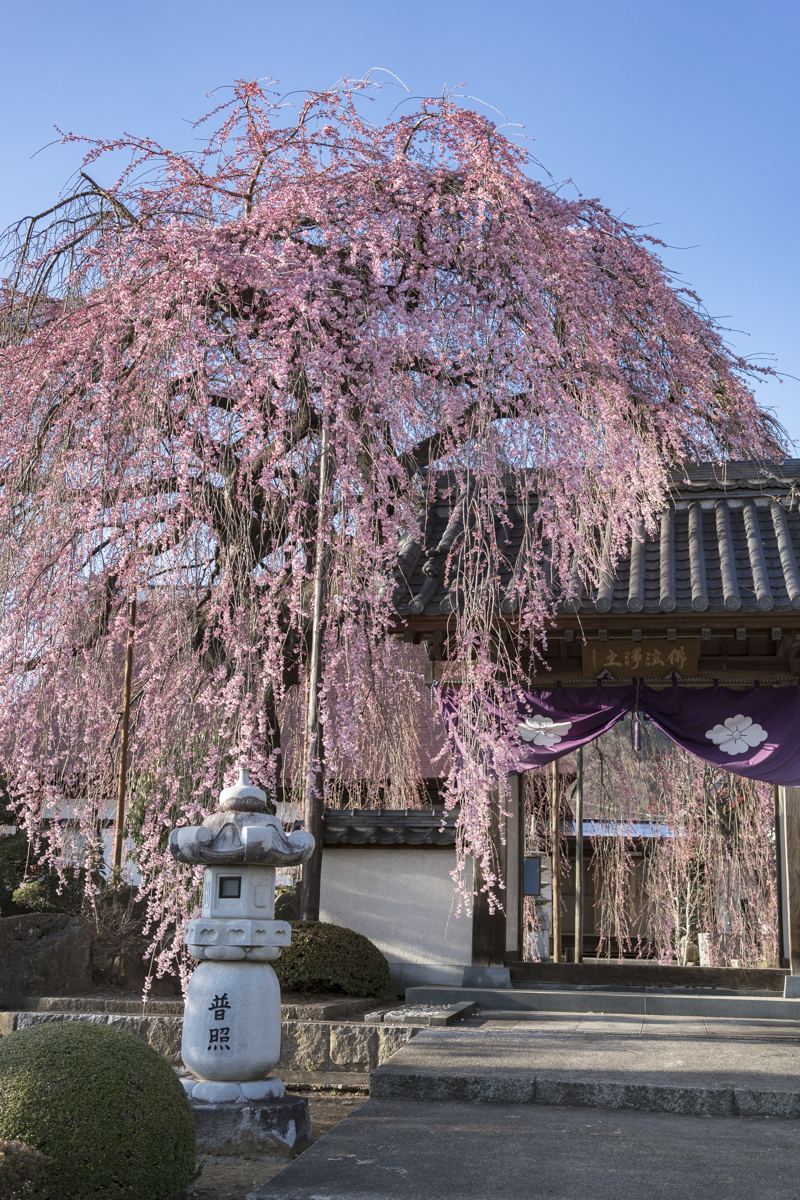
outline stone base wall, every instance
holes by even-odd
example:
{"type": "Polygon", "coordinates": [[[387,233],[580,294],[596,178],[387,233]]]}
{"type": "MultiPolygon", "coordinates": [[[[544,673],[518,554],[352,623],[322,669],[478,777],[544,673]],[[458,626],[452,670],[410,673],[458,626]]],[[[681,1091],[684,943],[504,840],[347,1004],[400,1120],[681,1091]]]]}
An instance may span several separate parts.
{"type": "MultiPolygon", "coordinates": [[[[414,1028],[386,1026],[379,1023],[287,1020],[282,1023],[282,1054],[277,1071],[351,1072],[365,1074],[385,1062],[418,1031],[414,1028]]],[[[134,1034],[165,1056],[173,1066],[181,1066],[182,1017],[173,1015],[136,1016],[109,1013],[91,1014],[68,1012],[1,1012],[0,1017],[0,1034],[6,1034],[44,1022],[64,1020],[81,1020],[110,1025],[134,1034]]]]}
{"type": "Polygon", "coordinates": [[[368,1072],[386,1061],[418,1031],[414,1028],[385,1026],[381,1024],[287,1021],[282,1025],[282,1051],[279,1069],[298,1071],[368,1072]]]}

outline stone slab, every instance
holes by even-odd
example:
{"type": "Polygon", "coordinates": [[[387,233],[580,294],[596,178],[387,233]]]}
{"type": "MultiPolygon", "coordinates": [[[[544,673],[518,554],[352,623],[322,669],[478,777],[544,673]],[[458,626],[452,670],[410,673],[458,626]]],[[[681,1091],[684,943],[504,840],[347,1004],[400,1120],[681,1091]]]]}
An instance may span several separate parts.
{"type": "Polygon", "coordinates": [[[345,1020],[365,1014],[372,1010],[397,1006],[397,997],[393,993],[380,997],[367,998],[347,997],[329,1001],[306,1003],[282,1001],[281,1006],[283,1020],[345,1020]]]}
{"type": "Polygon", "coordinates": [[[424,1006],[416,1008],[408,1005],[388,1010],[380,1015],[380,1020],[387,1026],[448,1027],[477,1012],[477,1005],[468,1001],[462,1001],[449,1006],[424,1006]]]}
{"type": "Polygon", "coordinates": [[[310,1145],[311,1129],[308,1101],[303,1097],[288,1094],[281,1098],[267,1101],[251,1101],[244,1103],[209,1103],[190,1101],[195,1124],[198,1154],[244,1157],[279,1157],[292,1158],[310,1145]]]}
{"type": "Polygon", "coordinates": [[[579,1108],[412,1102],[370,1099],[266,1184],[248,1194],[249,1200],[524,1200],[654,1200],[795,1200],[800,1169],[800,1143],[794,1123],[757,1119],[715,1117],[702,1120],[680,1115],[630,1111],[602,1112],[579,1108]]]}
{"type": "Polygon", "coordinates": [[[779,994],[750,995],[746,994],[715,995],[713,991],[668,991],[589,989],[560,990],[551,988],[515,988],[509,989],[437,987],[417,987],[406,990],[406,1004],[450,1005],[461,1001],[471,1001],[485,1009],[492,1009],[570,1013],[624,1013],[645,1016],[674,1016],[781,1019],[794,1019],[800,1021],[800,1000],[785,999],[779,994]]]}
{"type": "Polygon", "coordinates": [[[182,1016],[184,1009],[183,999],[148,999],[144,1004],[140,999],[73,996],[60,997],[56,996],[22,998],[18,1005],[19,1009],[32,1012],[55,1012],[89,1014],[100,1014],[104,1013],[139,1016],[146,1015],[165,1015],[182,1016]]]}
{"type": "Polygon", "coordinates": [[[371,1072],[370,1095],[376,1098],[428,1101],[530,1104],[640,1110],[709,1116],[739,1115],[800,1118],[800,1042],[655,1039],[517,1029],[509,1030],[452,1030],[423,1030],[388,1062],[371,1072]]]}

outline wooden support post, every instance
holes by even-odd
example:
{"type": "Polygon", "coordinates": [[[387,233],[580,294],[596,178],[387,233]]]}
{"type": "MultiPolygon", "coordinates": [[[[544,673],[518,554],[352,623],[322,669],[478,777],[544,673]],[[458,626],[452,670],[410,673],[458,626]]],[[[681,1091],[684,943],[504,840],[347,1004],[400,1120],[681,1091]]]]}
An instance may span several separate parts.
{"type": "Polygon", "coordinates": [[[551,831],[551,880],[552,902],[553,962],[562,962],[561,945],[561,918],[560,841],[560,811],[561,803],[558,761],[554,760],[552,764],[551,831]]]}
{"type": "Polygon", "coordinates": [[[786,894],[785,899],[788,916],[788,933],[790,968],[792,976],[800,975],[800,788],[786,787],[781,789],[782,812],[784,841],[783,846],[785,869],[786,894]]]}
{"type": "Polygon", "coordinates": [[[785,844],[782,789],[777,785],[773,785],[774,811],[774,833],[775,837],[777,912],[778,920],[778,965],[782,968],[788,968],[790,961],[788,938],[788,927],[786,897],[786,866],[784,848],[785,844]]]}
{"type": "MultiPolygon", "coordinates": [[[[477,859],[474,863],[472,944],[472,966],[502,967],[505,961],[507,920],[505,911],[495,908],[494,912],[490,912],[488,894],[481,890],[484,879],[477,859]]],[[[507,873],[505,848],[500,837],[499,812],[499,798],[495,792],[492,802],[492,816],[490,834],[493,861],[496,871],[505,883],[507,873]]],[[[502,904],[506,905],[506,893],[497,891],[502,904]]]]}
{"type": "Polygon", "coordinates": [[[505,875],[506,891],[506,960],[519,962],[522,958],[523,860],[524,846],[523,817],[521,809],[522,782],[519,775],[509,778],[509,787],[508,814],[506,818],[506,871],[505,875]]]}
{"type": "Polygon", "coordinates": [[[576,883],[575,904],[575,949],[574,956],[576,964],[583,961],[583,882],[584,878],[583,831],[583,770],[584,766],[583,747],[577,750],[577,776],[575,794],[575,817],[576,839],[575,878],[576,883]]]}
{"type": "Polygon", "coordinates": [[[128,614],[128,626],[123,693],[123,698],[118,788],[113,848],[113,877],[118,881],[121,873],[127,779],[127,770],[132,672],[133,644],[136,616],[136,598],[129,601],[128,614]]]}

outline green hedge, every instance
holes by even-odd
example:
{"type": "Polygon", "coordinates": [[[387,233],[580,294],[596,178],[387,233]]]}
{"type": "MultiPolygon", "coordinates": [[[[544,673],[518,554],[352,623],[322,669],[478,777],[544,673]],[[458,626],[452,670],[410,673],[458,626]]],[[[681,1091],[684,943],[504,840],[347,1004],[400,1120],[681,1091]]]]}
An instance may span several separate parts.
{"type": "Polygon", "coordinates": [[[82,870],[77,873],[67,870],[63,881],[57,873],[43,873],[30,877],[13,892],[12,899],[14,904],[26,912],[53,913],[60,912],[76,915],[81,912],[84,894],[86,872],[82,870]]]}
{"type": "Polygon", "coordinates": [[[292,923],[292,944],[275,964],[275,969],[283,988],[290,991],[323,992],[328,991],[355,996],[380,996],[388,991],[390,978],[388,964],[383,954],[365,936],[340,926],[323,922],[299,921],[292,923]]]}
{"type": "Polygon", "coordinates": [[[44,1174],[50,1200],[169,1200],[186,1187],[195,1175],[195,1130],[188,1098],[172,1068],[160,1054],[131,1034],[102,1025],[68,1020],[34,1026],[0,1038],[0,1139],[19,1140],[52,1159],[44,1174]]]}

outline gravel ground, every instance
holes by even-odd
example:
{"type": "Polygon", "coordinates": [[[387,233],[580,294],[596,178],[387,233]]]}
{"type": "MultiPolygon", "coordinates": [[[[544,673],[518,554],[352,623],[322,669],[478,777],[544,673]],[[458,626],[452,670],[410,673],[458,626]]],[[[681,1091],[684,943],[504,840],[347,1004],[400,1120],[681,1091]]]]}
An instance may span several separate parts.
{"type": "MultiPolygon", "coordinates": [[[[287,1160],[269,1158],[253,1159],[204,1156],[202,1175],[185,1195],[188,1200],[243,1200],[247,1194],[270,1180],[288,1165],[287,1160]]],[[[312,1094],[308,1097],[312,1126],[312,1143],[331,1129],[349,1113],[356,1109],[369,1098],[365,1095],[343,1097],[337,1096],[312,1094]]]]}

